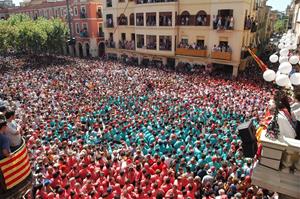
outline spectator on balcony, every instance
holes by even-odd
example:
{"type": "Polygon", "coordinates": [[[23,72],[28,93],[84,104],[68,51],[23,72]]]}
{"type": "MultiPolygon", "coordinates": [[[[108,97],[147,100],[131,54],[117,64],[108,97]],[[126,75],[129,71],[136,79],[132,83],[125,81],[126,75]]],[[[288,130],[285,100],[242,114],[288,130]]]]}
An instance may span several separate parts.
{"type": "Polygon", "coordinates": [[[229,30],[233,30],[234,28],[234,19],[232,15],[230,18],[229,26],[229,30]]]}
{"type": "Polygon", "coordinates": [[[7,129],[7,121],[5,117],[6,116],[2,114],[4,113],[0,113],[0,160],[10,156],[11,151],[10,147],[10,143],[9,139],[6,135],[7,129]]]}
{"type": "Polygon", "coordinates": [[[222,22],[222,17],[220,16],[216,17],[218,18],[217,21],[217,30],[219,30],[223,29],[222,22]]]}
{"type": "Polygon", "coordinates": [[[84,7],[82,7],[80,14],[81,18],[86,18],[86,11],[84,7]]]}
{"type": "Polygon", "coordinates": [[[214,45],[212,49],[213,53],[214,52],[218,51],[218,49],[217,45],[214,45]]]}
{"type": "Polygon", "coordinates": [[[113,22],[111,17],[110,16],[107,20],[107,23],[109,27],[112,27],[113,26],[113,22]]]}
{"type": "Polygon", "coordinates": [[[22,139],[20,131],[20,127],[18,125],[15,120],[15,111],[10,111],[6,112],[5,116],[7,120],[7,128],[5,134],[9,139],[10,143],[11,151],[14,151],[20,147],[22,143],[22,139]]]}
{"type": "Polygon", "coordinates": [[[197,25],[203,26],[204,24],[204,20],[201,15],[198,15],[197,20],[197,25]]]}
{"type": "Polygon", "coordinates": [[[251,29],[252,22],[249,14],[245,22],[245,29],[249,30],[250,29],[251,29]]]}

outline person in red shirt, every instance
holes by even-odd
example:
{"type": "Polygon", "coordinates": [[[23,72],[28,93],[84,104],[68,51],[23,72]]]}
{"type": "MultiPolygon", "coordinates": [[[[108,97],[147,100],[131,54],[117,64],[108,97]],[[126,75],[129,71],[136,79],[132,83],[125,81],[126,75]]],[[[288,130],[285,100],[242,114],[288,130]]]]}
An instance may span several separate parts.
{"type": "Polygon", "coordinates": [[[165,194],[166,193],[172,188],[171,182],[170,184],[170,179],[171,178],[167,177],[164,183],[161,187],[165,194]]]}

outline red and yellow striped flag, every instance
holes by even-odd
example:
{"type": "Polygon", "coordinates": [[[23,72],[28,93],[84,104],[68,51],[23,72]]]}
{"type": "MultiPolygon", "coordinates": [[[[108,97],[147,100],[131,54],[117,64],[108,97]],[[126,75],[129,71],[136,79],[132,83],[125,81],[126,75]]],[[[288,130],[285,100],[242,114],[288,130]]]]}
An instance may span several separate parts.
{"type": "Polygon", "coordinates": [[[0,166],[4,179],[6,186],[7,190],[12,188],[21,182],[29,176],[31,172],[31,169],[29,159],[25,142],[23,142],[23,145],[15,152],[9,157],[2,160],[0,160],[0,166]]]}

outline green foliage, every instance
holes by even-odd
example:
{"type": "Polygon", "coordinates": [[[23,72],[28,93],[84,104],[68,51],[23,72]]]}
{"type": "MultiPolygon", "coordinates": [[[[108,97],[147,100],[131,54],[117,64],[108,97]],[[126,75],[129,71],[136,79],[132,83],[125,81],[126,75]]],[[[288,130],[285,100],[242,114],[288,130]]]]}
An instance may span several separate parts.
{"type": "Polygon", "coordinates": [[[8,20],[4,20],[0,21],[0,52],[6,52],[10,51],[19,52],[33,53],[37,54],[42,53],[56,53],[60,51],[65,43],[68,33],[67,27],[65,23],[59,19],[50,19],[40,18],[33,20],[26,15],[22,15],[18,14],[18,15],[11,16],[8,20]]]}
{"type": "Polygon", "coordinates": [[[277,20],[274,25],[274,29],[276,33],[277,31],[279,33],[284,31],[285,29],[285,21],[283,20],[277,20]]]}

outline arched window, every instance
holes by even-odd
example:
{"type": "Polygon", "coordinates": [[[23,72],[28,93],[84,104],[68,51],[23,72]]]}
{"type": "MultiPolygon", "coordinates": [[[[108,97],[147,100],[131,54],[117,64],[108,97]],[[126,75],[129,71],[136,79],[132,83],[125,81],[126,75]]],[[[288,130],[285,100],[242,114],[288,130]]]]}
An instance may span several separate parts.
{"type": "Polygon", "coordinates": [[[209,22],[206,12],[202,10],[201,10],[197,13],[196,18],[196,25],[199,26],[206,26],[209,22]]]}
{"type": "Polygon", "coordinates": [[[189,25],[191,22],[191,16],[189,12],[187,11],[183,11],[185,12],[182,12],[180,19],[180,25],[189,25]]]}
{"type": "Polygon", "coordinates": [[[118,19],[118,24],[121,25],[127,25],[127,17],[123,14],[122,13],[118,19]]]}

